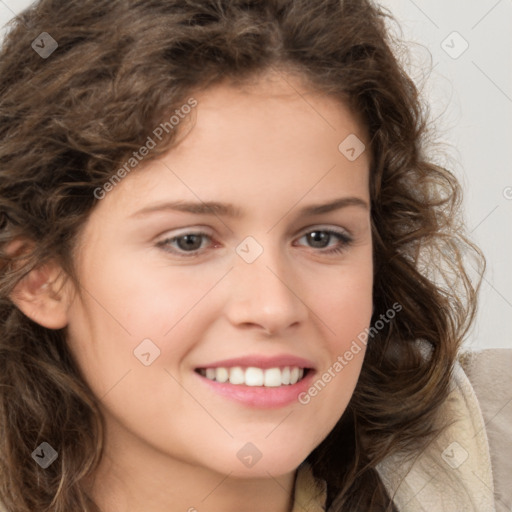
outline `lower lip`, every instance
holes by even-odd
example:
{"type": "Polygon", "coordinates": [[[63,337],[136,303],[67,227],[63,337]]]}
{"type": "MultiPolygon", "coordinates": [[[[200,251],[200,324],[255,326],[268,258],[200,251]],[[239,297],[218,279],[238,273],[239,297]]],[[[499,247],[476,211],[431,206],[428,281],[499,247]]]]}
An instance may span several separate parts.
{"type": "Polygon", "coordinates": [[[277,387],[234,385],[228,382],[222,383],[208,379],[196,373],[197,376],[212,390],[216,393],[235,401],[251,407],[270,409],[281,408],[298,401],[298,396],[309,388],[313,379],[315,373],[313,370],[309,370],[306,376],[300,381],[292,385],[285,385],[277,387]]]}

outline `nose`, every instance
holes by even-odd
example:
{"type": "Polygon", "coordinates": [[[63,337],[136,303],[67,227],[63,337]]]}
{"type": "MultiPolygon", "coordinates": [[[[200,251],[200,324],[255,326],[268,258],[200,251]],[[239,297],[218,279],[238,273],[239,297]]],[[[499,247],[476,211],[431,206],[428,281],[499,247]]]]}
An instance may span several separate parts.
{"type": "Polygon", "coordinates": [[[227,315],[231,323],[237,327],[258,329],[268,335],[280,334],[290,328],[296,328],[306,320],[308,313],[308,308],[305,303],[304,291],[299,279],[283,255],[278,249],[271,250],[266,248],[256,261],[249,263],[238,257],[232,273],[227,307],[227,315]]]}

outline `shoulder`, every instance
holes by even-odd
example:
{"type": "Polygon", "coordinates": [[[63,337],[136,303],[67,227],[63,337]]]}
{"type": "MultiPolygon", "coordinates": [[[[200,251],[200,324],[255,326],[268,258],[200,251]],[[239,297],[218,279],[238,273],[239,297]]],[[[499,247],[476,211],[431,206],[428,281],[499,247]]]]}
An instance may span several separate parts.
{"type": "Polygon", "coordinates": [[[460,363],[472,386],[478,401],[485,424],[489,447],[495,491],[496,511],[512,510],[512,488],[510,484],[510,477],[512,473],[512,349],[485,349],[487,350],[465,352],[460,355],[460,363]]]}
{"type": "Polygon", "coordinates": [[[430,510],[445,512],[460,510],[476,512],[500,512],[511,509],[512,499],[505,476],[512,474],[512,350],[495,350],[462,353],[453,368],[449,395],[438,411],[439,424],[443,428],[422,453],[398,453],[385,459],[377,468],[383,481],[399,510],[411,512],[430,510]]]}
{"type": "Polygon", "coordinates": [[[463,351],[459,357],[459,361],[464,371],[468,377],[476,393],[483,406],[490,401],[494,401],[500,399],[512,398],[510,387],[512,383],[512,349],[497,349],[499,348],[476,351],[463,351]]]}

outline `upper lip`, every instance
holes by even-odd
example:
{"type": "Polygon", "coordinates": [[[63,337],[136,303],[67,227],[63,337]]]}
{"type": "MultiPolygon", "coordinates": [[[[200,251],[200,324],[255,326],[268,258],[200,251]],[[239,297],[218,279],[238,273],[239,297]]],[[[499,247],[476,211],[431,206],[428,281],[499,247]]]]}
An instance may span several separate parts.
{"type": "Polygon", "coordinates": [[[289,366],[290,367],[294,367],[314,369],[314,365],[310,360],[292,355],[283,354],[283,355],[274,356],[252,355],[222,360],[197,367],[203,369],[225,367],[223,368],[238,367],[255,367],[264,369],[289,366]]]}

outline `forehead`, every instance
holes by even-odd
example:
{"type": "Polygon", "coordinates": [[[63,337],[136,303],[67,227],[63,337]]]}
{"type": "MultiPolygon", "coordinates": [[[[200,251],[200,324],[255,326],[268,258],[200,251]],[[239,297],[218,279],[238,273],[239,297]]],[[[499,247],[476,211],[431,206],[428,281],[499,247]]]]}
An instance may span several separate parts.
{"type": "Polygon", "coordinates": [[[338,100],[306,87],[298,80],[290,76],[272,75],[241,86],[226,82],[196,93],[197,106],[192,114],[183,121],[181,141],[161,158],[142,164],[119,184],[104,202],[115,202],[117,206],[130,209],[139,208],[152,201],[179,199],[201,201],[219,200],[234,203],[241,208],[254,204],[261,208],[263,198],[269,209],[271,199],[283,206],[298,201],[307,194],[310,202],[324,199],[331,189],[330,200],[344,192],[367,197],[369,166],[367,151],[362,151],[355,159],[347,158],[345,140],[359,152],[366,146],[364,129],[345,104],[338,100]]]}

